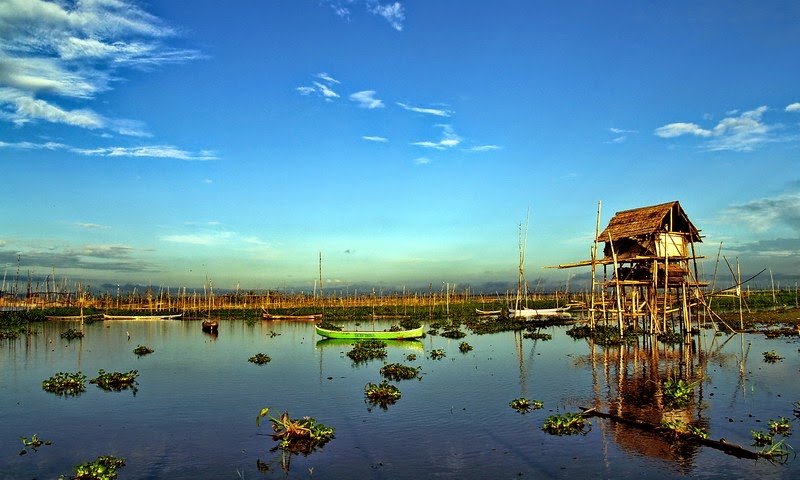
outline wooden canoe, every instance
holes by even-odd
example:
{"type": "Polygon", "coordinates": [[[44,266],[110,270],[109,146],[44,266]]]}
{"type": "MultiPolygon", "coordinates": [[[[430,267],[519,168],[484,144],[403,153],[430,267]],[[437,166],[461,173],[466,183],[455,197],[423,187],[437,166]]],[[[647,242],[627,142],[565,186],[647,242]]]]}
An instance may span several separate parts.
{"type": "Polygon", "coordinates": [[[180,318],[183,314],[165,315],[113,315],[103,314],[102,317],[105,320],[160,320],[175,319],[180,318]]]}
{"type": "Polygon", "coordinates": [[[208,332],[214,332],[218,330],[218,322],[216,321],[203,321],[202,324],[202,330],[208,332]]]}
{"type": "Polygon", "coordinates": [[[571,316],[568,311],[570,307],[565,307],[541,309],[530,308],[518,309],[509,309],[509,316],[512,318],[524,318],[547,317],[567,317],[571,316]]]}
{"type": "Polygon", "coordinates": [[[319,320],[322,316],[322,314],[298,315],[294,315],[272,314],[264,312],[262,315],[263,318],[267,320],[291,320],[312,321],[319,320]]]}
{"type": "Polygon", "coordinates": [[[375,331],[367,330],[363,331],[345,330],[330,330],[315,326],[316,333],[326,338],[339,339],[364,339],[387,340],[394,340],[419,338],[423,336],[423,326],[410,330],[388,331],[375,331]]]}

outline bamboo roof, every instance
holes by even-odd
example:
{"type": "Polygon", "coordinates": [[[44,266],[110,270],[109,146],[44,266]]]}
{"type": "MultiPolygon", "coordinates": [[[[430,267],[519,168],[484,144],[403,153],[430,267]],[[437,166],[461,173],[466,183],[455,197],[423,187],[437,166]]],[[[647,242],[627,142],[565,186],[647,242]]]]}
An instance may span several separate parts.
{"type": "Polygon", "coordinates": [[[665,231],[688,234],[691,242],[701,242],[699,231],[690,221],[681,207],[678,201],[674,201],[657,205],[644,207],[617,212],[597,239],[599,241],[608,242],[610,236],[613,240],[645,236],[665,231]]]}

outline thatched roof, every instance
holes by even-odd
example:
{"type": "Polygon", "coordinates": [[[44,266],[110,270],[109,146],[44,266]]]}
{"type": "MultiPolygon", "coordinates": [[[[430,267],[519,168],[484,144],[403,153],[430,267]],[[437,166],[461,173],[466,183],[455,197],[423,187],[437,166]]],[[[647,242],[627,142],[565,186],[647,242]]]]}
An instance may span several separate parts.
{"type": "Polygon", "coordinates": [[[640,237],[667,231],[689,234],[689,240],[693,242],[701,242],[699,231],[690,221],[677,201],[667,203],[617,212],[603,231],[598,237],[597,241],[608,242],[610,236],[616,243],[617,239],[640,237]]]}

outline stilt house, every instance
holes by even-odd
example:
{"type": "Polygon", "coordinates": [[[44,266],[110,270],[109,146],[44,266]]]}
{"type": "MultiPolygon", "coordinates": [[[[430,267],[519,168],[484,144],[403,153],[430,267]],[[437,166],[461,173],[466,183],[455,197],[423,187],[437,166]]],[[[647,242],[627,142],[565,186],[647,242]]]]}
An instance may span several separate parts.
{"type": "Polygon", "coordinates": [[[681,313],[685,327],[689,328],[691,319],[691,308],[700,294],[694,243],[702,242],[698,229],[691,222],[678,201],[617,212],[597,238],[595,243],[604,242],[603,257],[570,265],[559,265],[560,268],[592,265],[593,269],[598,265],[603,265],[603,280],[597,283],[600,287],[600,298],[595,302],[595,287],[592,293],[592,320],[597,316],[601,318],[617,317],[621,328],[626,324],[636,323],[641,318],[644,327],[653,332],[661,332],[667,328],[667,316],[677,312],[681,313]]]}

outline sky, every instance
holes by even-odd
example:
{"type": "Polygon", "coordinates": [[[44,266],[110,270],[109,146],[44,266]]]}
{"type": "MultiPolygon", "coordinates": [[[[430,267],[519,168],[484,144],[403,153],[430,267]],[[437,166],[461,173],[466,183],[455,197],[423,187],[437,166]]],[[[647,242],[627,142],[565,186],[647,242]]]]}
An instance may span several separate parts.
{"type": "Polygon", "coordinates": [[[521,236],[526,237],[525,270],[528,282],[576,283],[589,272],[542,268],[589,259],[599,208],[601,229],[617,211],[678,200],[704,238],[698,247],[703,275],[732,278],[721,257],[745,275],[766,269],[778,286],[795,287],[800,276],[800,7],[797,1],[549,2],[529,0],[271,0],[267,1],[155,0],[0,0],[0,162],[3,200],[0,212],[0,259],[6,291],[11,280],[54,276],[58,282],[198,287],[210,281],[217,288],[312,290],[322,271],[324,289],[468,286],[489,291],[516,284],[521,236]]]}

